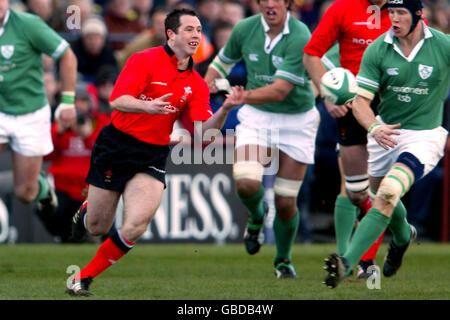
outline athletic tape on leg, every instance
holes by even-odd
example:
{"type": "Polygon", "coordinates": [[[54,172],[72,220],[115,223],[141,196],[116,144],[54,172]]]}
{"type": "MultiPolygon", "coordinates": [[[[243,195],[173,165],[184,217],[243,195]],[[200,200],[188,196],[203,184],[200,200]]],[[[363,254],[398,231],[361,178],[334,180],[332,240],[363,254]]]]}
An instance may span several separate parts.
{"type": "Polygon", "coordinates": [[[387,202],[391,204],[395,207],[400,199],[410,188],[414,182],[414,178],[412,172],[408,169],[398,166],[394,166],[387,174],[381,183],[377,193],[377,197],[379,197],[387,202]]]}
{"type": "Polygon", "coordinates": [[[368,174],[363,174],[365,175],[345,176],[345,186],[348,191],[356,193],[358,192],[362,192],[368,189],[369,185],[368,174]]]}
{"type": "Polygon", "coordinates": [[[235,180],[242,179],[249,179],[256,180],[260,182],[262,182],[264,170],[264,168],[259,162],[255,161],[239,161],[241,162],[236,162],[233,166],[233,177],[235,180]]]}
{"type": "Polygon", "coordinates": [[[281,196],[288,197],[297,197],[303,181],[301,180],[292,180],[276,177],[274,184],[274,193],[281,196]]]}

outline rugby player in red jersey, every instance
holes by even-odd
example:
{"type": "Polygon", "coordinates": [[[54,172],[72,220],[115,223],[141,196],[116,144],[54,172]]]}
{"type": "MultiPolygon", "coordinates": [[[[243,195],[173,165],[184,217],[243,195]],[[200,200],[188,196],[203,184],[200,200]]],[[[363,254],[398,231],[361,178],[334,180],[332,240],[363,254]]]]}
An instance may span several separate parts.
{"type": "Polygon", "coordinates": [[[159,207],[165,186],[165,166],[169,151],[168,145],[173,126],[181,111],[185,108],[192,121],[203,121],[202,127],[204,131],[212,128],[221,129],[230,110],[237,105],[240,94],[235,87],[232,95],[228,95],[221,108],[213,115],[209,105],[209,89],[202,77],[192,68],[193,64],[192,56],[196,51],[200,43],[202,28],[199,20],[195,12],[187,9],[177,9],[168,14],[165,21],[167,44],[136,53],[130,57],[118,78],[110,98],[110,105],[114,110],[112,114],[112,123],[102,130],[93,149],[89,174],[86,180],[89,184],[88,199],[74,216],[73,231],[74,238],[82,237],[86,231],[95,236],[104,235],[109,231],[113,223],[119,198],[123,196],[124,208],[124,218],[122,227],[116,231],[112,231],[100,247],[91,262],[76,275],[67,292],[72,295],[87,296],[93,294],[88,290],[91,280],[118,260],[133,247],[135,243],[144,232],[159,207]]]}
{"type": "MultiPolygon", "coordinates": [[[[320,59],[335,42],[339,42],[341,67],[348,69],[356,76],[358,73],[363,54],[367,46],[390,28],[391,24],[387,10],[385,6],[386,0],[336,0],[325,13],[309,42],[304,49],[304,64],[315,86],[320,89],[320,79],[326,71],[320,59]]],[[[369,184],[367,170],[368,153],[366,149],[367,139],[367,131],[360,126],[347,105],[336,106],[325,100],[326,107],[331,116],[337,119],[339,151],[339,161],[342,180],[341,191],[336,200],[335,207],[335,229],[338,249],[337,254],[343,254],[348,246],[357,216],[358,206],[364,215],[370,208],[371,204],[368,194],[369,184]]],[[[368,277],[367,268],[375,264],[375,256],[383,236],[378,239],[362,258],[358,267],[357,278],[368,277]]]]}

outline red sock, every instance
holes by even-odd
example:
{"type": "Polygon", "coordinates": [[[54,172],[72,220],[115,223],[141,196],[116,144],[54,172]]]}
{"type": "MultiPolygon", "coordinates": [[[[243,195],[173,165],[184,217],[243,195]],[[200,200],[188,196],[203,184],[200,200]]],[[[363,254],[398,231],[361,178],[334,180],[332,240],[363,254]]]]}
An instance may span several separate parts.
{"type": "MultiPolygon", "coordinates": [[[[372,245],[361,258],[360,260],[364,261],[369,260],[375,260],[378,249],[382,241],[384,235],[384,231],[383,233],[372,245]]],[[[370,197],[367,197],[365,201],[357,206],[360,208],[364,215],[368,212],[371,207],[372,203],[371,202],[370,197]]]]}
{"type": "Polygon", "coordinates": [[[371,259],[371,260],[375,260],[378,249],[382,241],[384,235],[384,231],[381,235],[372,245],[361,258],[360,260],[365,261],[371,259]]]}
{"type": "Polygon", "coordinates": [[[372,203],[370,197],[367,197],[365,200],[365,201],[358,205],[362,212],[362,216],[366,215],[367,213],[370,209],[372,205],[372,203]]]}
{"type": "Polygon", "coordinates": [[[81,279],[85,278],[89,276],[94,278],[105,270],[113,264],[129,251],[133,247],[134,243],[129,242],[124,238],[116,231],[117,236],[111,236],[106,239],[100,247],[97,252],[95,256],[87,266],[81,270],[79,274],[76,275],[75,279],[81,279]],[[122,243],[116,244],[118,238],[122,243]]]}

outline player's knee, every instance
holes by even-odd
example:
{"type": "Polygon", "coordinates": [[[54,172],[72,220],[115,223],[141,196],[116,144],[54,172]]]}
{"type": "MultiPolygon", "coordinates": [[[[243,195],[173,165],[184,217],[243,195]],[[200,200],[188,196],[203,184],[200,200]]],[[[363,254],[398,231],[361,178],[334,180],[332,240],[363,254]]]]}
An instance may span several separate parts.
{"type": "Polygon", "coordinates": [[[235,181],[236,189],[238,194],[243,197],[249,197],[255,194],[259,191],[262,181],[263,176],[264,168],[259,162],[253,161],[241,161],[235,163],[233,167],[233,177],[235,181]]]}
{"type": "Polygon", "coordinates": [[[31,184],[22,184],[14,187],[14,192],[16,196],[19,200],[20,201],[24,203],[30,203],[34,201],[37,195],[36,188],[31,184]]]}
{"type": "Polygon", "coordinates": [[[121,229],[121,234],[128,240],[134,242],[142,236],[146,231],[148,226],[148,222],[146,221],[135,221],[133,222],[124,224],[121,229]]]}
{"type": "Polygon", "coordinates": [[[279,218],[284,221],[289,220],[294,216],[297,211],[296,200],[296,198],[279,196],[280,195],[275,195],[275,206],[276,212],[279,218]]]}
{"type": "Polygon", "coordinates": [[[274,184],[275,204],[277,213],[282,219],[285,218],[284,220],[291,218],[292,215],[296,213],[296,200],[302,184],[302,180],[293,180],[276,177],[274,184]]]}
{"type": "Polygon", "coordinates": [[[381,182],[377,192],[376,197],[391,205],[395,207],[402,196],[409,190],[412,185],[414,181],[414,175],[412,171],[408,168],[399,166],[394,166],[386,175],[381,182]]]}
{"type": "Polygon", "coordinates": [[[261,186],[261,182],[255,180],[245,179],[238,179],[240,180],[235,180],[235,182],[236,190],[239,195],[240,196],[244,198],[248,198],[256,194],[259,190],[261,186]]]}
{"type": "Polygon", "coordinates": [[[104,235],[108,233],[110,229],[110,226],[105,225],[102,221],[95,219],[90,219],[90,217],[88,217],[87,222],[87,229],[92,236],[100,236],[104,235]]]}
{"type": "Polygon", "coordinates": [[[354,205],[358,205],[364,202],[367,197],[368,196],[367,191],[360,192],[354,193],[356,192],[351,192],[347,190],[347,195],[349,199],[354,205]]]}

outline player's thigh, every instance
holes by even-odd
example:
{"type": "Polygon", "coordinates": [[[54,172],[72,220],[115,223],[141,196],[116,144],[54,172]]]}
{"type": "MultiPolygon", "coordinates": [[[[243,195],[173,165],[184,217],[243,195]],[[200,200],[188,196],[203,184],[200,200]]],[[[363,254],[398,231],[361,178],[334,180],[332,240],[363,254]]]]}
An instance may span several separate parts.
{"type": "Polygon", "coordinates": [[[137,173],[131,180],[127,182],[123,195],[124,207],[124,217],[123,224],[121,231],[125,238],[131,241],[135,241],[143,233],[154,216],[160,204],[164,189],[164,184],[156,178],[146,173],[137,173]]]}
{"type": "Polygon", "coordinates": [[[87,220],[88,230],[92,233],[98,234],[103,234],[109,230],[114,220],[117,206],[120,196],[120,192],[97,187],[93,185],[89,185],[87,200],[88,200],[87,213],[87,220]]]}
{"type": "Polygon", "coordinates": [[[366,145],[360,145],[344,146],[340,146],[339,154],[342,162],[342,166],[343,172],[345,176],[352,176],[366,174],[368,165],[367,166],[368,156],[366,145]]]}
{"type": "Polygon", "coordinates": [[[249,143],[240,145],[235,149],[234,158],[234,163],[241,162],[258,162],[265,167],[270,165],[272,154],[272,150],[270,147],[256,144],[254,141],[249,141],[249,143]]]}
{"type": "Polygon", "coordinates": [[[372,192],[376,194],[377,191],[381,182],[384,177],[375,177],[369,176],[369,181],[370,189],[371,191],[369,192],[371,196],[371,198],[374,198],[374,194],[372,194],[372,192]]]}
{"type": "Polygon", "coordinates": [[[43,159],[42,156],[25,156],[13,151],[13,174],[14,180],[15,190],[20,192],[20,190],[25,189],[36,189],[37,192],[39,187],[37,182],[40,171],[41,171],[43,159]]]}
{"type": "Polygon", "coordinates": [[[277,177],[290,180],[303,180],[307,168],[307,164],[306,164],[294,159],[290,156],[284,152],[280,150],[279,153],[279,167],[277,177]]]}

